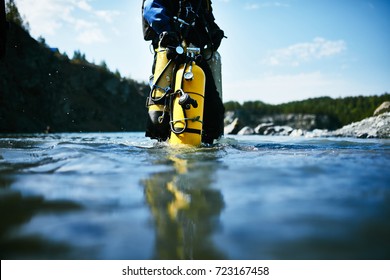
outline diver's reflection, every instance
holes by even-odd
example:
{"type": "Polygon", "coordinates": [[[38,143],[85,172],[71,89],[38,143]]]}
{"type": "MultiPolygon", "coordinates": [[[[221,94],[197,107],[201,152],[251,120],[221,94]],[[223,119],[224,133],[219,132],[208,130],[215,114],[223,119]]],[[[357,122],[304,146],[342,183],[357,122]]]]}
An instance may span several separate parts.
{"type": "Polygon", "coordinates": [[[219,215],[224,205],[223,198],[220,192],[210,188],[213,173],[216,168],[216,161],[204,162],[200,162],[193,159],[184,159],[177,156],[170,156],[169,159],[175,168],[172,172],[156,173],[144,182],[146,198],[154,218],[156,227],[156,250],[155,254],[157,259],[224,259],[224,256],[215,247],[212,240],[212,233],[218,227],[219,215]]]}
{"type": "MultiPolygon", "coordinates": [[[[77,202],[61,200],[49,200],[40,195],[27,195],[18,190],[14,190],[12,187],[16,180],[0,176],[0,259],[6,259],[10,260],[19,259],[71,259],[76,257],[80,257],[80,255],[73,255],[73,248],[66,242],[56,241],[43,235],[35,234],[25,234],[19,229],[43,212],[53,215],[74,211],[79,211],[83,208],[77,202]]],[[[87,256],[81,255],[85,258],[90,258],[87,256]]]]}

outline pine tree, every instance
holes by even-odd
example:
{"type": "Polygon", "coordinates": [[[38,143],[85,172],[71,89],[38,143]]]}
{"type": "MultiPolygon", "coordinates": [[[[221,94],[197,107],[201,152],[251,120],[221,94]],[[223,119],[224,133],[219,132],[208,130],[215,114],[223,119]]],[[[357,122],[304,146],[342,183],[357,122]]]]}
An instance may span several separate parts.
{"type": "Polygon", "coordinates": [[[12,22],[23,28],[24,30],[29,31],[29,24],[24,20],[23,19],[19,12],[19,11],[14,0],[8,0],[8,3],[7,1],[5,9],[6,11],[6,19],[8,22],[12,22]]]}

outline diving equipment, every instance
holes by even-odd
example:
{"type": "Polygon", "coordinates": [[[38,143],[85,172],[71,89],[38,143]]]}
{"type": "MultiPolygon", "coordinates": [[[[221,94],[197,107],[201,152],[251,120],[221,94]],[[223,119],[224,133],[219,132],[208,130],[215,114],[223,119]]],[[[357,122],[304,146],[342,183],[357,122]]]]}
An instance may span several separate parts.
{"type": "Polygon", "coordinates": [[[203,122],[204,97],[205,93],[205,73],[196,63],[196,58],[200,53],[200,49],[187,47],[186,50],[189,60],[186,64],[181,65],[176,73],[175,89],[171,103],[171,116],[170,125],[171,131],[169,139],[169,144],[185,144],[195,146],[199,146],[201,141],[203,122]]]}
{"type": "Polygon", "coordinates": [[[166,140],[169,135],[169,96],[172,92],[172,84],[173,70],[175,64],[171,58],[170,61],[167,57],[168,48],[164,48],[159,45],[156,51],[156,60],[153,80],[150,93],[147,99],[147,103],[149,119],[149,123],[153,128],[149,130],[150,137],[161,140],[166,140]]]}

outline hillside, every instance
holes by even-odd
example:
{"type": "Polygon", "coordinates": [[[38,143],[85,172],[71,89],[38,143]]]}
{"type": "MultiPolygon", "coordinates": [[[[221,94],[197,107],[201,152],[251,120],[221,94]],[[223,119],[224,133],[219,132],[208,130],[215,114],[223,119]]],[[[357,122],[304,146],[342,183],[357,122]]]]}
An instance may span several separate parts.
{"type": "Polygon", "coordinates": [[[317,98],[313,98],[276,105],[267,104],[260,101],[245,102],[242,104],[235,102],[231,102],[225,103],[226,110],[235,116],[240,118],[241,122],[246,125],[255,126],[261,123],[270,122],[280,125],[290,125],[296,128],[307,129],[316,129],[316,128],[333,130],[354,122],[360,121],[373,115],[375,109],[385,101],[390,101],[390,93],[385,93],[378,96],[359,96],[340,98],[321,97],[317,98]]]}
{"type": "MultiPolygon", "coordinates": [[[[84,60],[76,59],[71,60],[66,56],[33,39],[26,31],[17,25],[11,24],[7,35],[6,56],[0,60],[0,132],[42,132],[49,127],[52,132],[65,132],[120,131],[144,131],[146,116],[145,97],[148,92],[148,86],[128,79],[123,79],[112,73],[106,68],[94,65],[84,60]]],[[[129,67],[135,66],[129,62],[129,67]]]]}

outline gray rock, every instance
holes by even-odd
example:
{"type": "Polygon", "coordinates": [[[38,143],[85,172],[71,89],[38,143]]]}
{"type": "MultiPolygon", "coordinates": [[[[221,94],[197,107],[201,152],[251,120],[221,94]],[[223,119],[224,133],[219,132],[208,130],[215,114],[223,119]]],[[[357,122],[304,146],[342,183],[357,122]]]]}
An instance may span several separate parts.
{"type": "Polygon", "coordinates": [[[272,123],[276,125],[293,127],[297,129],[309,130],[314,129],[318,127],[322,127],[326,126],[329,122],[329,117],[324,115],[304,114],[275,114],[273,115],[263,116],[256,121],[259,123],[272,123]]]}
{"type": "Polygon", "coordinates": [[[289,136],[294,129],[292,127],[288,126],[280,126],[279,128],[278,135],[283,136],[289,136]]]}
{"type": "Polygon", "coordinates": [[[308,131],[304,132],[304,136],[309,138],[320,137],[326,137],[330,136],[329,131],[326,129],[315,129],[311,131],[308,131]]]}
{"type": "Polygon", "coordinates": [[[306,132],[304,130],[300,129],[294,129],[290,134],[289,136],[293,137],[297,137],[304,136],[306,132]]]}
{"type": "Polygon", "coordinates": [[[227,111],[225,112],[224,121],[224,125],[226,126],[232,123],[237,117],[235,112],[233,111],[227,111]]]}
{"type": "Polygon", "coordinates": [[[390,111],[373,117],[367,118],[359,122],[355,122],[345,126],[339,129],[329,133],[329,136],[346,137],[369,138],[390,138],[390,111]]]}
{"type": "Polygon", "coordinates": [[[262,123],[258,125],[254,130],[254,131],[256,134],[260,134],[263,135],[266,130],[267,129],[273,126],[275,124],[271,123],[262,123]]]}
{"type": "Polygon", "coordinates": [[[375,109],[374,116],[376,116],[382,114],[386,112],[390,112],[390,102],[388,101],[383,102],[376,110],[375,109]]]}
{"type": "Polygon", "coordinates": [[[265,130],[264,135],[284,136],[288,136],[293,130],[294,129],[288,126],[271,126],[265,130]]]}
{"type": "Polygon", "coordinates": [[[225,135],[232,134],[237,134],[239,132],[240,128],[239,119],[237,118],[235,118],[232,123],[224,127],[224,133],[225,135]]]}
{"type": "Polygon", "coordinates": [[[240,135],[251,135],[255,134],[255,133],[254,129],[248,126],[246,126],[240,130],[237,134],[240,135]]]}

